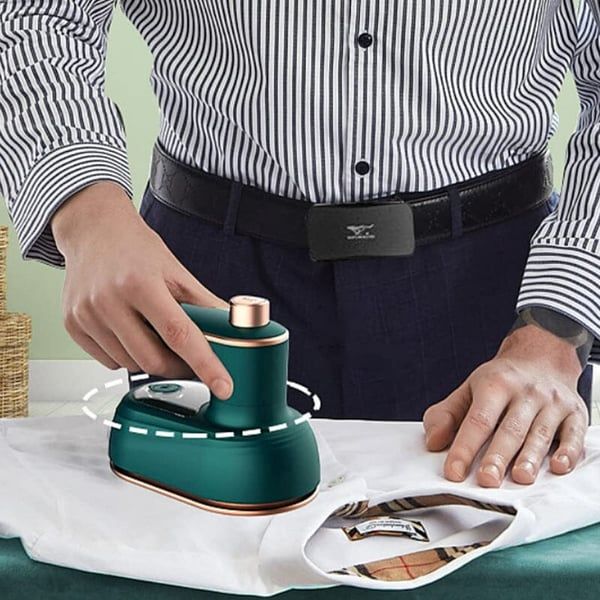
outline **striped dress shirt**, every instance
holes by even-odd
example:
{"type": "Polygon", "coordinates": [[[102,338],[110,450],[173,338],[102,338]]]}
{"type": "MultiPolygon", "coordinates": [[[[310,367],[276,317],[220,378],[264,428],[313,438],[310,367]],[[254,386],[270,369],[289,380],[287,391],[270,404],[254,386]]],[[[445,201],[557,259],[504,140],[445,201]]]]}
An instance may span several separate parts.
{"type": "MultiPolygon", "coordinates": [[[[539,304],[566,314],[600,337],[600,0],[408,0],[119,0],[120,8],[141,34],[155,59],[150,80],[160,108],[159,141],[174,157],[198,168],[282,195],[313,202],[354,202],[402,191],[427,191],[515,164],[544,149],[557,126],[554,104],[568,68],[572,69],[582,103],[578,126],[569,141],[559,207],[539,227],[533,238],[516,308],[539,304]]],[[[74,192],[98,180],[114,180],[132,197],[124,125],[121,113],[104,91],[106,44],[116,0],[0,0],[0,188],[19,238],[22,255],[57,266],[65,265],[48,225],[52,213],[74,192]]],[[[594,343],[591,359],[600,359],[600,344],[594,343]]]]}

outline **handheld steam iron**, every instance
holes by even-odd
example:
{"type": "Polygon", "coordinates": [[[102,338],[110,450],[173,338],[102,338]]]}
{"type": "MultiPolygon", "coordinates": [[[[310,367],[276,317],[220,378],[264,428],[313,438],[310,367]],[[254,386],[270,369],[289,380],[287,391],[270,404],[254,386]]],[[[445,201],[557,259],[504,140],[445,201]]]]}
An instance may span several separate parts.
{"type": "Polygon", "coordinates": [[[307,503],[316,495],[320,477],[320,466],[316,441],[309,422],[297,411],[287,405],[288,330],[278,323],[270,320],[268,299],[250,296],[234,296],[228,310],[182,304],[183,309],[204,334],[215,352],[228,370],[234,381],[234,392],[225,402],[213,396],[199,380],[166,380],[140,385],[130,390],[119,403],[114,418],[121,429],[110,429],[109,456],[112,470],[124,479],[200,507],[229,514],[270,514],[292,509],[307,503]]]}

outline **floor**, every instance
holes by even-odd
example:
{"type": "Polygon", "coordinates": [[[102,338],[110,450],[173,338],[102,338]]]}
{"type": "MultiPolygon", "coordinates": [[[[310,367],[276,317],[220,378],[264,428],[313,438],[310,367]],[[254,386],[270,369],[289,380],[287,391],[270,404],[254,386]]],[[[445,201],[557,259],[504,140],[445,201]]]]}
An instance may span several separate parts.
{"type": "MultiPolygon", "coordinates": [[[[79,362],[78,372],[80,376],[76,378],[70,377],[60,371],[61,365],[52,366],[52,376],[48,375],[49,368],[45,368],[43,373],[38,373],[36,369],[32,369],[30,387],[33,391],[30,395],[29,416],[59,416],[81,414],[84,406],[96,414],[111,417],[120,399],[127,391],[126,374],[124,370],[118,371],[98,371],[94,364],[94,371],[87,370],[81,375],[82,368],[79,362]],[[64,388],[68,384],[69,394],[61,391],[50,396],[46,390],[64,388]],[[97,390],[87,401],[83,402],[83,397],[96,387],[97,390]],[[35,391],[42,387],[46,392],[35,391]],[[40,385],[42,379],[44,384],[40,385]]],[[[595,376],[595,381],[593,393],[592,424],[600,426],[600,374],[597,369],[595,376]]]]}

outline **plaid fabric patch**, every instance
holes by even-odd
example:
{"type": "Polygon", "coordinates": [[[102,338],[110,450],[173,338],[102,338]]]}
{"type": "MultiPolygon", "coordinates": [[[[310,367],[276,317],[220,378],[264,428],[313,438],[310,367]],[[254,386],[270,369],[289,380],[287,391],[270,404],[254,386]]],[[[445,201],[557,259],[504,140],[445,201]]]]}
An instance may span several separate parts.
{"type": "Polygon", "coordinates": [[[445,505],[464,505],[511,515],[516,514],[516,510],[513,506],[488,503],[452,494],[433,494],[435,495],[407,497],[396,499],[370,506],[367,500],[346,504],[334,512],[332,516],[348,518],[359,517],[381,516],[421,508],[445,505]]]}
{"type": "MultiPolygon", "coordinates": [[[[434,571],[471,551],[489,544],[491,540],[484,540],[467,545],[433,548],[361,564],[354,565],[331,571],[332,574],[350,575],[385,581],[404,581],[418,578],[434,571]]],[[[416,509],[447,505],[463,505],[510,515],[515,515],[517,511],[513,506],[485,502],[452,494],[434,494],[422,496],[413,496],[395,499],[370,506],[367,500],[345,504],[330,516],[345,519],[364,518],[392,515],[416,509]]]]}
{"type": "Polygon", "coordinates": [[[480,542],[469,545],[433,548],[400,556],[388,558],[363,564],[354,565],[329,572],[335,574],[358,576],[381,581],[401,581],[412,580],[432,572],[475,549],[486,545],[490,542],[480,542]]]}

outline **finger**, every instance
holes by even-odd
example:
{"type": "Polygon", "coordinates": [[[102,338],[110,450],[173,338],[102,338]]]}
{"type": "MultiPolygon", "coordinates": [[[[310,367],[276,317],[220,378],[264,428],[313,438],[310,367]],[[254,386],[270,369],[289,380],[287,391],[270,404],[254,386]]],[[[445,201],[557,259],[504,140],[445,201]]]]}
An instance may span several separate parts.
{"type": "Polygon", "coordinates": [[[187,363],[166,346],[155,332],[145,323],[140,315],[130,308],[114,314],[111,324],[123,346],[141,368],[149,374],[172,378],[186,378],[195,375],[187,363]]]}
{"type": "Polygon", "coordinates": [[[201,331],[192,321],[171,294],[167,287],[159,287],[150,294],[141,295],[137,300],[135,308],[148,320],[169,348],[189,365],[199,378],[207,384],[215,396],[221,399],[226,399],[231,395],[233,388],[233,383],[229,374],[215,354],[201,331]]]}
{"type": "Polygon", "coordinates": [[[80,328],[69,325],[65,321],[65,326],[71,338],[86,352],[104,366],[112,370],[119,368],[119,365],[91,338],[89,336],[82,332],[80,328]]]}
{"type": "Polygon", "coordinates": [[[426,446],[429,451],[438,451],[442,450],[452,441],[453,437],[469,408],[471,396],[469,385],[467,381],[465,381],[443,400],[427,408],[423,416],[423,422],[426,438],[426,446]]]}
{"type": "Polygon", "coordinates": [[[503,383],[488,378],[484,378],[474,382],[471,387],[472,391],[472,403],[460,426],[446,458],[444,466],[444,476],[451,481],[462,481],[466,477],[475,458],[483,445],[493,433],[498,422],[510,399],[509,390],[503,383]]]}
{"type": "Polygon", "coordinates": [[[95,341],[97,345],[120,366],[132,371],[140,370],[137,363],[125,349],[118,338],[108,325],[103,322],[101,316],[97,314],[87,314],[79,318],[79,325],[84,333],[95,341]]]}
{"type": "Polygon", "coordinates": [[[82,328],[86,334],[94,340],[119,366],[124,367],[130,371],[139,370],[139,365],[125,349],[113,331],[106,325],[97,318],[92,318],[82,323],[82,328]]]}
{"type": "Polygon", "coordinates": [[[502,419],[484,455],[481,460],[477,475],[477,482],[484,487],[498,487],[503,480],[509,464],[522,447],[533,422],[540,409],[540,403],[533,398],[525,398],[519,401],[513,401],[505,415],[502,419]]]}
{"type": "Polygon", "coordinates": [[[580,411],[572,413],[562,422],[558,432],[559,446],[550,461],[550,468],[553,473],[558,474],[564,474],[570,472],[575,466],[583,453],[585,438],[588,425],[587,409],[586,412],[580,411]]]}
{"type": "Polygon", "coordinates": [[[566,416],[554,407],[546,407],[539,412],[532,423],[522,448],[514,462],[511,473],[513,479],[516,483],[525,484],[530,484],[534,482],[545,457],[548,453],[554,439],[556,431],[566,416]]]}
{"type": "Polygon", "coordinates": [[[165,277],[166,285],[173,296],[177,301],[206,307],[229,308],[229,303],[217,296],[200,283],[181,263],[177,262],[175,270],[177,277],[165,277]]]}

